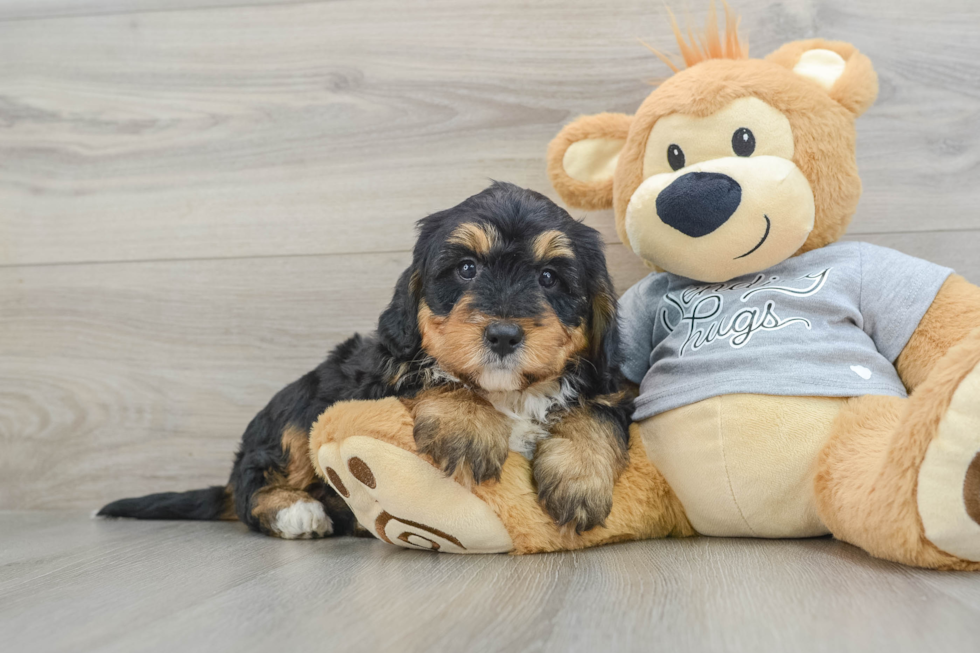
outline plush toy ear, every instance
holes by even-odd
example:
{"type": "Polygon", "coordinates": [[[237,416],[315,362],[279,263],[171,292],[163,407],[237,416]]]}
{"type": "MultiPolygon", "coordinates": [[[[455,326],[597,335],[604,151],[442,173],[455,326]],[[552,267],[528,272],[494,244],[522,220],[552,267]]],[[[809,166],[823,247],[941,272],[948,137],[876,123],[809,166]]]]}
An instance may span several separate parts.
{"type": "Polygon", "coordinates": [[[580,117],[562,129],[550,143],[547,155],[549,176],[554,187],[566,204],[571,207],[592,210],[610,208],[613,202],[613,176],[620,153],[626,140],[632,118],[624,114],[603,113],[597,115],[580,117]]]}
{"type": "Polygon", "coordinates": [[[849,43],[813,39],[788,43],[768,56],[766,60],[784,66],[798,75],[814,82],[826,91],[831,98],[858,117],[872,105],[878,94],[878,79],[870,60],[849,43]]]}

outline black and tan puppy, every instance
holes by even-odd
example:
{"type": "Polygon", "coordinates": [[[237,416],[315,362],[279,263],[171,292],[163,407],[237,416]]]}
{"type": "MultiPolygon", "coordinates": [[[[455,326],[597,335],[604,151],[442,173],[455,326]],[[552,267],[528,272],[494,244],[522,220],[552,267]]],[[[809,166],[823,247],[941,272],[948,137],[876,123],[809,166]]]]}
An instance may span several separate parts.
{"type": "Polygon", "coordinates": [[[447,472],[478,483],[498,477],[509,449],[533,458],[534,475],[544,507],[558,523],[584,531],[602,523],[611,508],[613,484],[626,463],[630,404],[619,391],[615,302],[598,232],[576,221],[543,195],[508,184],[497,183],[457,206],[421,220],[411,266],[399,278],[392,301],[380,317],[377,332],[367,338],[356,335],[335,348],[321,365],[278,393],[246,428],[227,486],[119,500],[104,507],[99,515],[151,519],[240,519],[252,529],[284,538],[304,538],[350,533],[355,526],[350,512],[330,487],[315,477],[306,442],[311,425],[324,410],[338,401],[399,396],[414,410],[416,444],[447,472]]]}

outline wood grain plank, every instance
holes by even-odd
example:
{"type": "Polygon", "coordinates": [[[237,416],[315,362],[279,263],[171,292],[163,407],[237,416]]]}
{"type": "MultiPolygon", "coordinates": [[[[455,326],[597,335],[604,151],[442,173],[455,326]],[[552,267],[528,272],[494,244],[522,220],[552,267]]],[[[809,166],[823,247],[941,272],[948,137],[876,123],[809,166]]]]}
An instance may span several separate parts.
{"type": "Polygon", "coordinates": [[[231,458],[245,425],[276,391],[320,362],[330,347],[356,332],[372,331],[397,277],[411,258],[407,253],[358,257],[343,256],[183,262],[0,269],[0,317],[0,447],[0,505],[7,507],[67,505],[93,507],[111,497],[134,492],[186,488],[205,479],[221,484],[227,477],[231,458]]]}
{"type": "Polygon", "coordinates": [[[84,515],[50,512],[0,515],[0,529],[14,541],[12,556],[0,548],[0,636],[12,651],[224,651],[313,650],[376,651],[466,650],[482,653],[494,651],[632,651],[657,650],[794,651],[973,651],[980,632],[979,609],[951,596],[951,592],[976,591],[979,578],[969,574],[938,574],[875,560],[853,547],[825,538],[803,541],[701,539],[640,542],[566,554],[513,557],[500,555],[456,556],[400,550],[377,541],[349,538],[309,542],[287,542],[242,533],[240,524],[170,523],[89,520],[84,515]]]}
{"type": "MultiPolygon", "coordinates": [[[[276,391],[317,364],[329,348],[356,332],[371,332],[399,273],[411,261],[409,252],[385,254],[19,267],[0,269],[0,448],[0,508],[94,507],[119,496],[196,487],[224,482],[243,427],[276,391]]],[[[869,240],[955,267],[973,281],[980,281],[980,232],[879,235],[869,240]]],[[[622,291],[650,272],[622,245],[609,245],[607,255],[617,288],[622,291]]]]}
{"type": "Polygon", "coordinates": [[[73,17],[81,17],[194,10],[234,10],[240,7],[295,4],[310,4],[318,2],[330,2],[336,0],[83,0],[0,0],[0,21],[17,21],[73,17]]]}
{"type": "MultiPolygon", "coordinates": [[[[550,192],[543,165],[544,147],[561,125],[580,113],[635,109],[664,68],[635,41],[635,36],[671,48],[665,14],[645,0],[624,0],[613,6],[585,1],[525,3],[520,0],[468,3],[465,9],[447,1],[427,3],[424,10],[396,0],[324,3],[0,22],[0,206],[0,264],[396,251],[409,246],[414,219],[454,204],[495,177],[550,192]]],[[[980,113],[980,46],[971,36],[980,24],[980,4],[951,0],[902,13],[888,0],[863,3],[748,0],[739,4],[756,53],[766,53],[785,41],[817,33],[853,39],[877,62],[883,89],[881,100],[860,123],[860,161],[867,189],[853,234],[980,228],[980,187],[975,183],[980,113]]],[[[615,241],[609,221],[600,214],[586,216],[615,241]]]]}

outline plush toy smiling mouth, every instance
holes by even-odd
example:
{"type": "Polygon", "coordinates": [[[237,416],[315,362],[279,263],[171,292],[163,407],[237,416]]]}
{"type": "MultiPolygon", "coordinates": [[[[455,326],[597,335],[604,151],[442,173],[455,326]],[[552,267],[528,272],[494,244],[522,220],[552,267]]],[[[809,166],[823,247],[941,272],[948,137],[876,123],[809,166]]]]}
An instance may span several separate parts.
{"type": "Polygon", "coordinates": [[[768,216],[764,214],[764,218],[766,222],[766,226],[764,234],[758,244],[750,250],[744,254],[735,258],[735,260],[741,259],[746,257],[758,250],[765,242],[768,238],[770,233],[771,227],[771,222],[768,216]]]}

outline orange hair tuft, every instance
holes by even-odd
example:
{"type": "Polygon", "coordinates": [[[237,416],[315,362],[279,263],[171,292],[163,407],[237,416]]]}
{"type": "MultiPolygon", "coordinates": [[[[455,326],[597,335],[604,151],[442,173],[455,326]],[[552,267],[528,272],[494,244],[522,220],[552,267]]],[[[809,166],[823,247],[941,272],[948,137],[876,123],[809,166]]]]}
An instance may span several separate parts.
{"type": "MultiPolygon", "coordinates": [[[[708,11],[704,33],[696,36],[689,27],[687,31],[687,39],[683,34],[673,13],[668,6],[667,11],[670,17],[674,34],[686,67],[711,59],[745,59],[750,55],[747,39],[739,36],[738,29],[740,20],[725,0],[721,0],[725,13],[725,26],[723,36],[719,31],[717,11],[715,1],[711,0],[708,11]]],[[[651,51],[676,73],[680,70],[666,55],[644,43],[651,51]]]]}

